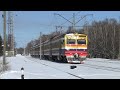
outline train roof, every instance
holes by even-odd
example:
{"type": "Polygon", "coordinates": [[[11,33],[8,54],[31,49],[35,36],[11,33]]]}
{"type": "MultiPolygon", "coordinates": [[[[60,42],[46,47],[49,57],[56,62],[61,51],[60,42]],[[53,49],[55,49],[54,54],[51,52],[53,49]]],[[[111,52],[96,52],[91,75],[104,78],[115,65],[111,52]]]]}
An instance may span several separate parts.
{"type": "Polygon", "coordinates": [[[82,34],[76,33],[70,33],[65,35],[72,35],[76,34],[86,36],[86,34],[82,34]]]}

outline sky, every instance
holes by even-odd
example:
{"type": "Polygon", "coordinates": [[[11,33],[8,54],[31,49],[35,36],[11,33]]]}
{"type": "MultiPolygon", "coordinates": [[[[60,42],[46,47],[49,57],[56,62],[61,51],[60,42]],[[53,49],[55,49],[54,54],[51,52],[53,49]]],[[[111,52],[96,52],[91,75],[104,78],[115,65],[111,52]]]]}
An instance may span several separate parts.
{"type": "MultiPolygon", "coordinates": [[[[56,26],[60,25],[69,26],[71,25],[71,23],[67,21],[58,15],[54,15],[54,13],[60,14],[61,15],[72,22],[73,18],[73,13],[75,13],[75,22],[76,22],[85,15],[89,14],[93,14],[93,18],[91,15],[86,16],[86,18],[83,18],[80,22],[75,25],[77,26],[81,26],[86,22],[84,21],[88,21],[88,23],[90,23],[95,20],[97,21],[102,20],[104,20],[106,18],[114,18],[118,20],[119,20],[120,15],[120,11],[13,11],[14,27],[14,33],[15,41],[17,44],[17,48],[21,47],[25,47],[29,41],[36,39],[40,36],[40,32],[42,32],[42,34],[48,34],[56,30],[55,27],[56,26]]],[[[3,24],[2,11],[0,11],[0,34],[3,38],[3,24]]],[[[8,33],[8,25],[6,28],[6,33],[8,33]]],[[[63,29],[66,30],[67,30],[67,27],[63,29]]]]}

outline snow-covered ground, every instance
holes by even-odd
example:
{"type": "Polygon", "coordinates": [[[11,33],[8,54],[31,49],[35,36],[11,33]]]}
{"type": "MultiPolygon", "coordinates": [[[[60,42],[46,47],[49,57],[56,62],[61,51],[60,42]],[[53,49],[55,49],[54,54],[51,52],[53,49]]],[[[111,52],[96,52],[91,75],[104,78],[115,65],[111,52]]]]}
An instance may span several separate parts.
{"type": "Polygon", "coordinates": [[[32,58],[29,56],[24,56],[18,55],[15,57],[7,57],[7,62],[9,62],[10,68],[10,70],[5,72],[2,74],[0,76],[1,79],[21,79],[21,68],[24,67],[24,75],[25,79],[78,79],[82,78],[87,79],[120,79],[120,61],[115,61],[107,59],[94,58],[92,59],[87,59],[84,64],[75,64],[61,63],[53,62],[45,60],[41,60],[33,58],[32,58]],[[74,65],[78,67],[74,69],[70,69],[70,65],[71,66],[74,65]]]}

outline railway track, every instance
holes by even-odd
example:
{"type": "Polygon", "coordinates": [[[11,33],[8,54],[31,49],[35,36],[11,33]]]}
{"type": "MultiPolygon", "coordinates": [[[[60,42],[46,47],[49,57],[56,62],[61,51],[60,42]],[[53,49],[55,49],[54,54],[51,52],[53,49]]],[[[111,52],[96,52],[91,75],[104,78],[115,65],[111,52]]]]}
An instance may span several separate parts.
{"type": "MultiPolygon", "coordinates": [[[[101,65],[86,64],[86,63],[82,65],[85,66],[96,69],[100,69],[110,71],[116,72],[120,72],[120,68],[109,67],[101,65]]],[[[96,62],[100,62],[104,63],[104,61],[98,61],[96,62]]],[[[112,62],[108,62],[109,63],[114,63],[112,62]]],[[[52,68],[54,68],[53,66],[52,68]]],[[[115,64],[116,64],[116,63],[115,62],[115,64]]],[[[56,69],[56,68],[55,67],[55,69],[56,69]]],[[[60,70],[60,69],[59,68],[59,70],[60,70]]],[[[107,62],[106,62],[106,63],[107,63],[107,62]]]]}
{"type": "MultiPolygon", "coordinates": [[[[110,63],[114,64],[112,63],[116,64],[120,64],[120,60],[119,62],[113,62],[113,60],[105,61],[100,61],[94,60],[94,62],[99,62],[106,63],[110,63]]],[[[89,61],[90,61],[90,60],[89,59],[89,61]]]]}
{"type": "MultiPolygon", "coordinates": [[[[109,71],[116,72],[120,72],[120,68],[112,67],[102,65],[98,65],[83,63],[85,64],[81,64],[81,66],[88,67],[96,69],[109,71]]],[[[54,67],[44,63],[42,63],[38,61],[33,61],[39,63],[46,66],[50,67],[63,72],[78,78],[81,79],[86,79],[84,78],[83,78],[79,76],[74,74],[67,71],[62,70],[58,68],[54,67]]],[[[117,62],[113,63],[115,62],[113,62],[99,61],[94,61],[97,62],[108,63],[112,63],[117,64],[117,62]]],[[[32,61],[34,60],[29,59],[32,61]]],[[[77,66],[79,65],[77,64],[76,64],[77,66]]]]}
{"type": "Polygon", "coordinates": [[[46,64],[41,63],[41,64],[55,69],[63,72],[73,76],[78,78],[81,79],[85,79],[77,75],[70,73],[66,71],[64,71],[60,69],[56,68],[46,64]]]}
{"type": "Polygon", "coordinates": [[[103,66],[101,65],[102,66],[98,65],[88,64],[84,64],[83,66],[92,68],[97,69],[105,70],[110,71],[116,72],[120,72],[120,68],[116,68],[103,66]]]}
{"type": "Polygon", "coordinates": [[[31,60],[31,59],[32,58],[28,59],[34,62],[36,62],[45,66],[55,69],[68,74],[72,76],[80,79],[84,79],[84,78],[74,74],[60,69],[49,65],[47,64],[36,61],[31,60]]]}

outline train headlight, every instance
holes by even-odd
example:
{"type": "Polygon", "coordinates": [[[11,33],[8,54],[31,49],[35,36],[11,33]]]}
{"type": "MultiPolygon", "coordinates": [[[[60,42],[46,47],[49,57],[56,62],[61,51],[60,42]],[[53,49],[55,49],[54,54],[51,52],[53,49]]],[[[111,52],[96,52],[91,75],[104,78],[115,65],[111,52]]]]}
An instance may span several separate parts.
{"type": "Polygon", "coordinates": [[[66,48],[66,50],[71,50],[67,48],[66,48]]]}

